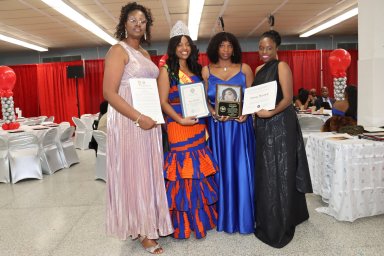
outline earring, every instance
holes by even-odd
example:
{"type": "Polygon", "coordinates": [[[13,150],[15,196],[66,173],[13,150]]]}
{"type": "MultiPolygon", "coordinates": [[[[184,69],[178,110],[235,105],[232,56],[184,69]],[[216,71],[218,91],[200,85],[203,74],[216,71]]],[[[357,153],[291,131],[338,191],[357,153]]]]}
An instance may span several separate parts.
{"type": "Polygon", "coordinates": [[[144,40],[146,41],[147,40],[146,33],[145,31],[144,36],[144,40]]]}
{"type": "Polygon", "coordinates": [[[125,38],[127,38],[128,37],[126,28],[125,30],[125,38]]]}

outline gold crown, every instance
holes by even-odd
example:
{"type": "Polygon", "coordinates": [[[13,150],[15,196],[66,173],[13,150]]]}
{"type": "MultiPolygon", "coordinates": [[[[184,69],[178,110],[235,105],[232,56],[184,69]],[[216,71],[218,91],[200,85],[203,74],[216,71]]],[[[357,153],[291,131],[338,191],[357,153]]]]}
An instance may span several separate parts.
{"type": "Polygon", "coordinates": [[[176,23],[172,28],[170,32],[170,38],[177,36],[183,35],[190,36],[190,34],[188,28],[183,22],[179,20],[176,23]]]}

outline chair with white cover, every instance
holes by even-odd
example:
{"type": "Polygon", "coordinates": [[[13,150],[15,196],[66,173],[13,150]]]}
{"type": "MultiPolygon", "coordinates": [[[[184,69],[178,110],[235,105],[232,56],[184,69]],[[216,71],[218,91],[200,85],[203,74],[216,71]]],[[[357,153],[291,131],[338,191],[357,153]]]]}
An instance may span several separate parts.
{"type": "Polygon", "coordinates": [[[6,139],[2,137],[0,137],[0,182],[7,183],[11,182],[10,181],[10,177],[9,173],[10,171],[9,167],[8,148],[8,144],[6,139]]]}
{"type": "Polygon", "coordinates": [[[58,144],[59,152],[65,167],[68,168],[73,164],[78,163],[80,162],[74,145],[72,137],[75,129],[73,126],[70,126],[61,134],[60,139],[58,144]]]}
{"type": "Polygon", "coordinates": [[[46,117],[44,121],[44,122],[49,123],[53,123],[54,121],[54,116],[49,116],[51,117],[46,117]]]}
{"type": "Polygon", "coordinates": [[[303,116],[305,117],[301,117],[298,119],[302,132],[305,145],[309,135],[310,134],[316,132],[321,132],[321,130],[324,124],[324,120],[323,120],[320,118],[313,116],[303,116]]]}
{"type": "Polygon", "coordinates": [[[93,135],[98,145],[96,160],[95,179],[100,179],[106,181],[106,144],[107,136],[105,132],[97,130],[95,130],[94,132],[93,130],[93,135]]]}
{"type": "Polygon", "coordinates": [[[92,128],[88,128],[84,122],[80,119],[76,117],[72,117],[72,119],[76,126],[75,135],[75,142],[74,140],[75,147],[80,149],[84,150],[89,148],[89,143],[91,140],[92,136],[92,132],[93,132],[92,128]]]}
{"type": "Polygon", "coordinates": [[[15,183],[23,179],[32,178],[41,179],[43,178],[41,164],[40,159],[40,155],[39,142],[37,137],[32,134],[27,133],[21,135],[15,136],[11,136],[8,141],[11,178],[12,183],[15,183]]]}
{"type": "Polygon", "coordinates": [[[52,174],[58,170],[59,170],[65,167],[59,152],[57,140],[57,135],[58,129],[56,128],[51,128],[43,135],[42,142],[41,141],[42,147],[41,159],[42,169],[44,174],[52,174]]]}

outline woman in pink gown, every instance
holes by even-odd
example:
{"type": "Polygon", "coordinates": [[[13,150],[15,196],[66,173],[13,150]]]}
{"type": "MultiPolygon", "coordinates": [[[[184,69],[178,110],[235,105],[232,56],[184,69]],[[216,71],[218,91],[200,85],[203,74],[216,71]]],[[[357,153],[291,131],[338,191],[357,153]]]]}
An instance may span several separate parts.
{"type": "Polygon", "coordinates": [[[160,236],[166,236],[172,233],[173,229],[169,214],[163,175],[163,159],[161,129],[154,120],[133,108],[130,83],[130,78],[157,78],[159,71],[150,59],[148,52],[143,49],[139,44],[150,40],[150,27],[153,23],[150,11],[144,7],[135,3],[129,3],[121,9],[120,21],[117,26],[116,37],[120,39],[119,43],[111,47],[105,58],[105,69],[103,85],[103,93],[105,98],[109,103],[107,131],[107,209],[106,224],[107,234],[116,236],[124,240],[129,237],[133,239],[138,238],[146,250],[154,254],[159,254],[164,251],[156,241],[160,236]]]}

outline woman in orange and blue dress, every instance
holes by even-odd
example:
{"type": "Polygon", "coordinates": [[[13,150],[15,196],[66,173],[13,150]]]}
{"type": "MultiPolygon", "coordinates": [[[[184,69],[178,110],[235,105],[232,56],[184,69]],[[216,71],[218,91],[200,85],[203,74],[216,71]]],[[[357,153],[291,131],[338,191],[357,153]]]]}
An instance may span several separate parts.
{"type": "Polygon", "coordinates": [[[187,27],[179,20],[172,29],[167,52],[168,58],[165,65],[161,68],[158,82],[161,105],[166,118],[166,129],[168,134],[169,150],[165,155],[164,173],[168,203],[173,226],[175,231],[173,237],[179,239],[185,239],[190,237],[191,231],[195,231],[195,238],[205,237],[208,230],[212,229],[216,226],[217,218],[216,208],[217,196],[217,189],[213,176],[217,171],[217,165],[214,161],[212,154],[206,143],[206,123],[205,118],[187,117],[182,117],[182,112],[178,90],[178,84],[194,83],[201,81],[201,66],[198,62],[198,50],[191,40],[187,27]]]}

